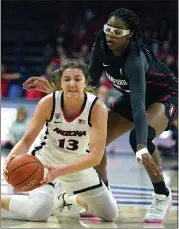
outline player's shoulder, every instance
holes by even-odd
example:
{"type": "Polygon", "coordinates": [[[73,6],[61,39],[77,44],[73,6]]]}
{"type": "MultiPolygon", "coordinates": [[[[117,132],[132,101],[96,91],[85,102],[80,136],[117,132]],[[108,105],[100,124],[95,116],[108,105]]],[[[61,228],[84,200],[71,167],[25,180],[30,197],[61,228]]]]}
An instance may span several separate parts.
{"type": "Polygon", "coordinates": [[[128,53],[125,64],[125,71],[128,71],[130,67],[131,68],[136,68],[141,67],[139,68],[143,67],[142,68],[147,64],[148,64],[148,58],[147,58],[145,53],[142,49],[138,50],[135,46],[137,44],[132,44],[128,51],[128,53]]]}
{"type": "Polygon", "coordinates": [[[139,58],[143,52],[140,48],[140,54],[139,56],[139,51],[136,43],[132,41],[130,41],[128,46],[127,49],[127,59],[134,58],[132,59],[139,58]]]}
{"type": "Polygon", "coordinates": [[[54,93],[51,93],[43,97],[40,101],[40,102],[45,103],[45,102],[49,102],[53,99],[54,93]]]}
{"type": "Polygon", "coordinates": [[[98,99],[94,105],[91,112],[91,120],[90,122],[92,127],[94,126],[98,126],[102,124],[103,122],[103,124],[107,123],[108,112],[107,109],[106,105],[99,99],[98,99]]]}
{"type": "Polygon", "coordinates": [[[53,92],[45,96],[40,100],[45,103],[45,102],[49,103],[47,102],[51,102],[63,92],[61,91],[57,91],[53,92]]]}
{"type": "Polygon", "coordinates": [[[97,99],[92,109],[92,113],[99,114],[100,115],[102,113],[107,113],[107,108],[105,104],[98,98],[97,99]]]}
{"type": "Polygon", "coordinates": [[[105,105],[98,97],[98,96],[89,92],[84,92],[87,94],[87,98],[95,102],[95,107],[103,107],[103,104],[105,107],[105,105]]]}

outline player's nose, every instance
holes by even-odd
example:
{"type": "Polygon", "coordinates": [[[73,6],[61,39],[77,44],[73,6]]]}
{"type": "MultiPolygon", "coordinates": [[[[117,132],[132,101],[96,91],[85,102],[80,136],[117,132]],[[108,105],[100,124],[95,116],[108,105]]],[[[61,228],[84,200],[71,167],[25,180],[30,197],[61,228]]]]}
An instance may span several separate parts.
{"type": "Polygon", "coordinates": [[[71,79],[73,80],[70,80],[69,84],[71,85],[75,85],[75,80],[71,79]]]}

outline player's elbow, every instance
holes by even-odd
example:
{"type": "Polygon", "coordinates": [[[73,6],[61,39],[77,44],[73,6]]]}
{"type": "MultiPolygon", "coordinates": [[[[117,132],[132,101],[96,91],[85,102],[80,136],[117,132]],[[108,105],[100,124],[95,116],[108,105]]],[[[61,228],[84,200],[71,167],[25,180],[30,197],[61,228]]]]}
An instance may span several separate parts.
{"type": "Polygon", "coordinates": [[[102,155],[102,156],[98,154],[96,154],[93,158],[93,167],[98,166],[101,162],[103,154],[102,155]]]}
{"type": "Polygon", "coordinates": [[[94,166],[93,167],[97,166],[101,163],[101,159],[96,158],[94,162],[94,166]]]}

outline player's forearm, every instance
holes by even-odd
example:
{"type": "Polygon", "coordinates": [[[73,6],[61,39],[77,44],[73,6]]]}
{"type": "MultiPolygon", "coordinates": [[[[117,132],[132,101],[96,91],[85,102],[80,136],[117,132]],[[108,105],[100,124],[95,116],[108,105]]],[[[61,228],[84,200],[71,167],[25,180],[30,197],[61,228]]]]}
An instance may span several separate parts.
{"type": "Polygon", "coordinates": [[[59,170],[60,175],[66,175],[81,171],[89,168],[97,166],[97,165],[101,163],[100,162],[102,158],[102,157],[100,158],[95,155],[93,154],[95,153],[90,153],[84,156],[80,159],[73,162],[65,166],[60,167],[59,170]]]}
{"type": "Polygon", "coordinates": [[[136,134],[136,141],[137,147],[141,149],[140,146],[144,146],[147,147],[147,138],[148,130],[147,117],[145,109],[145,90],[140,89],[137,93],[136,88],[134,91],[134,87],[133,85],[132,92],[133,93],[131,97],[132,112],[135,126],[136,134]]]}
{"type": "Polygon", "coordinates": [[[145,114],[145,112],[143,112],[143,113],[139,111],[135,113],[134,116],[135,123],[136,135],[137,151],[143,148],[147,148],[147,137],[148,129],[147,120],[145,114]]]}
{"type": "Polygon", "coordinates": [[[147,148],[147,146],[142,144],[138,144],[137,147],[137,151],[141,150],[139,149],[147,148]]]}
{"type": "Polygon", "coordinates": [[[13,148],[8,156],[8,157],[13,156],[21,155],[27,153],[31,145],[32,144],[25,142],[23,139],[19,141],[13,148]]]}

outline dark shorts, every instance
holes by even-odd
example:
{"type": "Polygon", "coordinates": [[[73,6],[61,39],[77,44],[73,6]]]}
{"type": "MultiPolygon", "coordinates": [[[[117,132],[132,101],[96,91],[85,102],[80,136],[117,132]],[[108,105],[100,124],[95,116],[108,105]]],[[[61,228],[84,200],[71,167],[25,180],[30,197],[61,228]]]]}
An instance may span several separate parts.
{"type": "MultiPolygon", "coordinates": [[[[148,107],[148,106],[156,102],[164,104],[165,108],[165,113],[168,118],[169,122],[168,126],[166,130],[170,129],[174,121],[178,116],[178,96],[168,95],[164,97],[157,100],[153,99],[148,99],[148,101],[146,101],[146,111],[148,107]]],[[[130,96],[128,96],[124,95],[116,99],[116,101],[112,104],[111,109],[113,111],[119,114],[129,120],[133,122],[134,122],[132,112],[130,96]]]]}

